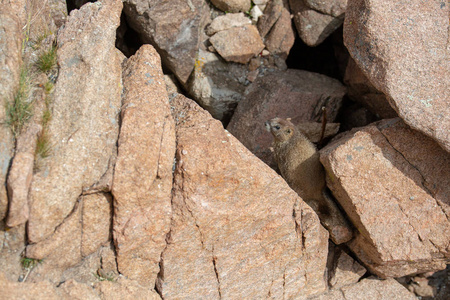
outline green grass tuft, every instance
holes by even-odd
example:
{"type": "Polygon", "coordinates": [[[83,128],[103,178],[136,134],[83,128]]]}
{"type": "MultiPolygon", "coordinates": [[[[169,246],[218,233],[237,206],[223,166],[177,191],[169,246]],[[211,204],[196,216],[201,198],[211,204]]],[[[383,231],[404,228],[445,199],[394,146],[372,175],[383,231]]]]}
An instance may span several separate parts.
{"type": "Polygon", "coordinates": [[[42,72],[47,73],[53,69],[56,64],[57,57],[56,54],[56,46],[52,46],[49,50],[42,53],[38,58],[36,62],[36,65],[38,69],[42,72]]]}
{"type": "Polygon", "coordinates": [[[15,137],[20,133],[23,127],[32,115],[33,103],[29,101],[30,87],[30,82],[27,68],[22,68],[20,75],[19,83],[19,87],[13,99],[12,103],[7,101],[5,106],[6,114],[6,124],[10,127],[15,137]]]}
{"type": "Polygon", "coordinates": [[[41,259],[32,259],[34,258],[23,257],[21,260],[21,264],[23,268],[24,269],[28,270],[32,269],[38,265],[38,264],[42,263],[43,260],[41,259]]]}

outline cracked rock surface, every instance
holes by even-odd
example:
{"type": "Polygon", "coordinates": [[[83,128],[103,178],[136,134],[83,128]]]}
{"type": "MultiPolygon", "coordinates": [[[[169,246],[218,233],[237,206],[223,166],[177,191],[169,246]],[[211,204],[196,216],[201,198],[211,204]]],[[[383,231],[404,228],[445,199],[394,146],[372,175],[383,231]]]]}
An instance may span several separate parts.
{"type": "Polygon", "coordinates": [[[445,268],[445,262],[450,253],[449,191],[450,165],[450,156],[431,139],[411,129],[398,118],[379,122],[345,134],[321,150],[321,160],[327,171],[327,184],[359,232],[356,238],[350,243],[350,247],[372,272],[382,277],[398,277],[426,270],[437,270],[445,268]],[[425,162],[419,158],[427,156],[433,158],[425,162]]]}
{"type": "Polygon", "coordinates": [[[118,143],[118,155],[113,182],[112,192],[114,197],[114,241],[116,246],[118,267],[121,273],[144,284],[154,286],[156,277],[159,271],[159,264],[161,252],[165,246],[165,238],[169,229],[171,214],[172,167],[175,150],[175,125],[171,115],[166,88],[162,71],[160,58],[155,49],[149,45],[145,45],[132,57],[125,63],[123,74],[124,88],[121,131],[118,143]]]}

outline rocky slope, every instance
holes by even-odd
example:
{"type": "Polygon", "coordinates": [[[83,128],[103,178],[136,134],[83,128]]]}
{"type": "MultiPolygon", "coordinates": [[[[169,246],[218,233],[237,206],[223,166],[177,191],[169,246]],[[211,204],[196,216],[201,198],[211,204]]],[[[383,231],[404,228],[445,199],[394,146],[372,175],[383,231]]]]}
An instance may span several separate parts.
{"type": "Polygon", "coordinates": [[[450,7],[444,2],[413,0],[408,4],[379,0],[320,1],[310,0],[177,0],[171,1],[137,0],[66,1],[0,0],[0,96],[5,105],[0,105],[0,288],[5,299],[388,299],[445,298],[448,293],[448,267],[450,257],[450,153],[448,34],[445,30],[450,7]],[[319,142],[320,123],[325,106],[328,122],[342,122],[339,135],[336,124],[321,144],[320,159],[326,171],[327,185],[353,233],[352,239],[335,246],[316,213],[290,187],[278,173],[270,150],[271,136],[264,129],[264,121],[275,117],[290,118],[315,142],[319,142]],[[311,48],[332,41],[340,69],[339,79],[305,70],[290,69],[286,61],[300,55],[291,51],[295,42],[311,48]],[[343,40],[337,29],[344,23],[343,40]]]}

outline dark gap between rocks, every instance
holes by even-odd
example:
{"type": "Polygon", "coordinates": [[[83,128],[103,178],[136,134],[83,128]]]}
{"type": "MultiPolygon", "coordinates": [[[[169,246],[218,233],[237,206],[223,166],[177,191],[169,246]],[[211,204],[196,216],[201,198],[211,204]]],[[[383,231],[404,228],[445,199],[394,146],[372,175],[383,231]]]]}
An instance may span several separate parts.
{"type": "Polygon", "coordinates": [[[297,36],[294,44],[289,53],[286,63],[289,69],[298,69],[323,74],[342,81],[342,77],[339,72],[338,61],[335,54],[334,45],[339,38],[333,35],[342,35],[342,26],[327,38],[319,45],[315,47],[309,47],[297,36]]]}
{"type": "Polygon", "coordinates": [[[136,52],[143,44],[138,32],[131,28],[127,20],[127,17],[122,10],[120,26],[117,28],[116,37],[116,41],[115,46],[128,58],[136,53],[136,52]]]}
{"type": "Polygon", "coordinates": [[[69,15],[71,11],[75,9],[78,9],[85,4],[89,2],[97,2],[97,0],[66,0],[67,11],[69,15]]]}

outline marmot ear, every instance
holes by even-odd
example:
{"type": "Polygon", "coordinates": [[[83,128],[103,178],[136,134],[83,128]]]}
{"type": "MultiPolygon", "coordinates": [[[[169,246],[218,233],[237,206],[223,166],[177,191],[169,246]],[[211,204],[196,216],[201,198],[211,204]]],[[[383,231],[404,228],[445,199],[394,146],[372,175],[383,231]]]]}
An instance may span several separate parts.
{"type": "Polygon", "coordinates": [[[291,118],[288,118],[285,120],[290,121],[291,121],[291,118]]]}
{"type": "Polygon", "coordinates": [[[291,133],[291,129],[289,128],[285,131],[289,134],[291,133]]]}

